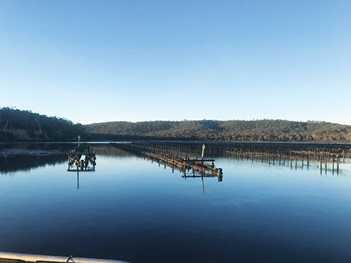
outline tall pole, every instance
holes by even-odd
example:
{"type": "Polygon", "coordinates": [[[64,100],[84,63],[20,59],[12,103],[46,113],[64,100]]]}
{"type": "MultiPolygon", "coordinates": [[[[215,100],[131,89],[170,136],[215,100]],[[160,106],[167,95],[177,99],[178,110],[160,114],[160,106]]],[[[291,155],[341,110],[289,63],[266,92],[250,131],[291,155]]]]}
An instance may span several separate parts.
{"type": "Polygon", "coordinates": [[[203,144],[202,147],[202,152],[201,156],[202,162],[203,163],[204,156],[205,148],[205,144],[203,144]]]}

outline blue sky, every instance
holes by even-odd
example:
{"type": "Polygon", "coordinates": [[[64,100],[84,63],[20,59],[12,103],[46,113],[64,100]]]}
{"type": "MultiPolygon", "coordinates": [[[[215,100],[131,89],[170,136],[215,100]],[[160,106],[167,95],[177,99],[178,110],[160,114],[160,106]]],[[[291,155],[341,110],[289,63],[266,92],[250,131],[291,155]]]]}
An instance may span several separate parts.
{"type": "Polygon", "coordinates": [[[316,120],[347,124],[351,123],[351,0],[243,0],[239,1],[227,0],[153,0],[143,1],[137,0],[91,1],[86,0],[34,1],[0,0],[0,107],[11,107],[69,119],[82,124],[107,121],[192,120],[210,119],[225,120],[282,119],[298,121],[316,120]]]}

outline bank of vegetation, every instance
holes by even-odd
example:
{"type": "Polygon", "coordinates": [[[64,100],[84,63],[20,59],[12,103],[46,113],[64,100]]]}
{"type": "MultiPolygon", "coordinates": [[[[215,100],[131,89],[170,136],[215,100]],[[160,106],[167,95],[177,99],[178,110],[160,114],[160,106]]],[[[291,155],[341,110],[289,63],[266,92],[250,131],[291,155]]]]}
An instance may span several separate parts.
{"type": "Polygon", "coordinates": [[[41,115],[33,112],[10,108],[0,108],[0,141],[71,141],[76,139],[78,135],[84,133],[84,127],[79,124],[74,124],[70,121],[62,118],[54,117],[49,117],[45,115],[41,115]]]}
{"type": "Polygon", "coordinates": [[[131,140],[135,139],[174,140],[200,140],[223,141],[251,141],[304,142],[351,142],[351,126],[325,122],[307,121],[309,122],[299,122],[283,120],[263,120],[241,121],[237,120],[225,121],[206,120],[192,121],[165,121],[133,122],[112,122],[98,123],[87,125],[75,124],[66,119],[37,114],[30,111],[26,111],[10,108],[0,108],[0,141],[74,141],[80,135],[86,140],[131,140]]]}
{"type": "Polygon", "coordinates": [[[139,122],[135,123],[129,122],[111,122],[86,125],[86,130],[89,134],[97,136],[100,138],[120,138],[171,139],[194,140],[233,141],[268,141],[291,142],[351,142],[351,126],[325,122],[307,121],[309,122],[299,122],[283,120],[263,120],[241,121],[237,120],[225,121],[204,120],[198,121],[161,121],[139,122]]]}

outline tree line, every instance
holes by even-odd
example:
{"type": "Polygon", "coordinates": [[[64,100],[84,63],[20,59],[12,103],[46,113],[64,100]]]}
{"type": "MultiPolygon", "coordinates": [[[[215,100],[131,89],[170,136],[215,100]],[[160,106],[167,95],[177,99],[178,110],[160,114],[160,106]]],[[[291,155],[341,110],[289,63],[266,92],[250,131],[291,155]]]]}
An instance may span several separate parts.
{"type": "Polygon", "coordinates": [[[0,141],[55,141],[53,140],[64,141],[75,140],[79,134],[83,134],[85,131],[84,127],[80,124],[74,124],[70,121],[66,119],[55,117],[50,117],[29,111],[28,111],[5,107],[0,109],[0,141]]]}
{"type": "Polygon", "coordinates": [[[75,141],[80,134],[86,140],[123,140],[146,139],[179,140],[201,140],[224,141],[256,141],[301,142],[351,142],[351,126],[332,123],[315,121],[301,122],[282,120],[272,120],[271,119],[244,121],[240,120],[220,121],[215,120],[183,121],[165,121],[133,122],[112,122],[98,123],[87,125],[75,124],[71,121],[66,119],[55,117],[50,117],[29,111],[25,111],[11,108],[0,108],[0,141],[75,141]]]}
{"type": "Polygon", "coordinates": [[[272,120],[266,119],[262,120],[243,121],[239,120],[222,121],[210,120],[188,121],[161,121],[139,122],[135,123],[131,122],[109,122],[86,125],[86,131],[92,136],[96,136],[101,139],[106,138],[110,139],[127,138],[131,139],[135,138],[156,139],[172,139],[195,140],[232,141],[268,141],[291,142],[347,142],[351,141],[351,126],[332,123],[315,121],[301,122],[282,120],[272,120]]]}

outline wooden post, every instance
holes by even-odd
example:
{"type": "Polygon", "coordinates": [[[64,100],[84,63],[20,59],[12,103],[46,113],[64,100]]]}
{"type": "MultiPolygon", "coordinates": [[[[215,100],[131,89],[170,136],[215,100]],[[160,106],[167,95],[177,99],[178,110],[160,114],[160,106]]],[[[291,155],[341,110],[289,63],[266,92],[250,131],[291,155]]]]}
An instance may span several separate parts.
{"type": "Polygon", "coordinates": [[[217,171],[217,176],[221,176],[222,174],[222,168],[218,168],[217,171]]]}

